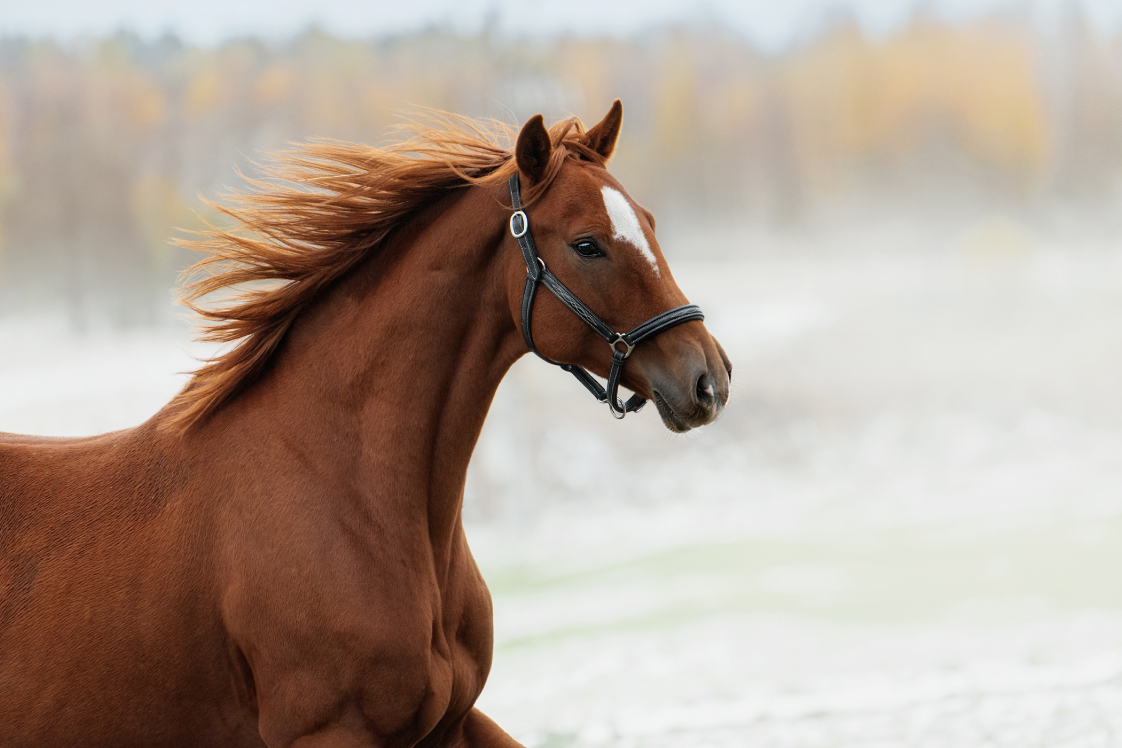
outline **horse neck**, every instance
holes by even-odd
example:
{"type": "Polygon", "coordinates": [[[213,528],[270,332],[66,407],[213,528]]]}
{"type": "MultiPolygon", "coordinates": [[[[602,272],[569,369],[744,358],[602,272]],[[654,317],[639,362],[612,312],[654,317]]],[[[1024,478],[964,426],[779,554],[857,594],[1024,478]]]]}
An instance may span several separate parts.
{"type": "Polygon", "coordinates": [[[353,503],[356,511],[394,517],[396,523],[424,522],[440,568],[440,557],[447,559],[459,522],[467,466],[496,389],[507,370],[525,350],[512,318],[504,279],[521,255],[502,251],[506,214],[486,188],[469,188],[420,214],[296,321],[267,376],[232,404],[225,420],[267,442],[275,459],[312,466],[318,483],[341,488],[338,494],[323,499],[353,503]]]}

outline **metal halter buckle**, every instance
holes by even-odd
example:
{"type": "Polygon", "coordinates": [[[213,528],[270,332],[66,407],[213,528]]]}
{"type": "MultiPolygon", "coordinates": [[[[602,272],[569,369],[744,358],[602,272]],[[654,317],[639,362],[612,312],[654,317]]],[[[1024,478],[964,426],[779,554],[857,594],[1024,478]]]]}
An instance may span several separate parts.
{"type": "Polygon", "coordinates": [[[512,235],[516,238],[520,238],[526,234],[529,228],[528,218],[523,210],[518,210],[511,215],[510,222],[510,228],[512,235]],[[521,223],[521,230],[519,231],[515,229],[515,219],[520,217],[521,223]]]}
{"type": "Polygon", "coordinates": [[[612,348],[613,354],[622,352],[617,347],[617,345],[622,343],[626,347],[626,351],[623,352],[623,358],[626,359],[630,356],[635,346],[628,343],[623,334],[617,334],[617,338],[614,340],[609,342],[609,346],[612,348]]]}

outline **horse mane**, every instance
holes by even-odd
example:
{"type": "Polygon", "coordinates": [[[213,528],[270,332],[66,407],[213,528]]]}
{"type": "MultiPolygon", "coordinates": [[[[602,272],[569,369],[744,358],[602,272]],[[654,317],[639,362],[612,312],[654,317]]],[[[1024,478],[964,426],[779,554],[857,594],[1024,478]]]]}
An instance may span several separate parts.
{"type": "MultiPolygon", "coordinates": [[[[207,360],[169,404],[170,416],[163,425],[184,433],[209,417],[262,374],[296,319],[332,284],[381,247],[387,237],[419,210],[455,188],[503,183],[517,170],[511,147],[518,133],[504,123],[437,112],[402,129],[412,137],[383,149],[337,141],[314,141],[275,155],[260,177],[247,179],[249,191],[222,196],[226,204],[203,201],[233,223],[227,227],[211,226],[175,243],[206,255],[184,273],[182,302],[202,318],[201,340],[234,344],[232,348],[207,360]],[[206,299],[220,293],[220,301],[206,299]]],[[[523,191],[523,203],[530,205],[544,193],[567,159],[580,159],[603,165],[605,160],[588,146],[584,125],[575,116],[556,123],[549,131],[554,148],[544,179],[523,191]]]]}

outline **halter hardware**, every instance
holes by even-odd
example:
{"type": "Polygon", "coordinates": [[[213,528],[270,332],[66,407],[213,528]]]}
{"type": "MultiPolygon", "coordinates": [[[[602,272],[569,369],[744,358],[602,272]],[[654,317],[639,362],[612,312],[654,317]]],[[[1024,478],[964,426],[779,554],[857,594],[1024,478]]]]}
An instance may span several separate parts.
{"type": "Polygon", "coordinates": [[[629,412],[639,412],[647,400],[636,393],[625,402],[617,396],[624,365],[639,342],[686,322],[704,320],[704,315],[696,305],[690,304],[677,307],[655,316],[626,333],[618,333],[582,302],[554,275],[550,272],[538,254],[529,226],[529,218],[521,207],[519,174],[515,173],[508,182],[513,212],[510,219],[510,231],[520,246],[527,270],[521,309],[522,334],[529,349],[546,362],[555,365],[572,374],[600,403],[607,403],[614,418],[621,419],[629,412]],[[539,352],[532,336],[532,310],[539,284],[545,285],[560,301],[598,334],[607,341],[612,350],[611,366],[606,389],[595,377],[580,366],[553,361],[539,352]]]}
{"type": "Polygon", "coordinates": [[[519,238],[526,234],[529,229],[529,225],[528,218],[523,210],[518,210],[512,214],[510,221],[511,234],[516,238],[519,238]],[[515,219],[519,219],[521,224],[521,229],[515,229],[515,219]]]}
{"type": "Polygon", "coordinates": [[[622,353],[625,359],[630,356],[635,346],[629,343],[622,334],[619,334],[615,340],[609,342],[609,345],[612,350],[613,354],[622,353]],[[617,346],[622,343],[625,347],[625,351],[619,351],[617,346]]]}

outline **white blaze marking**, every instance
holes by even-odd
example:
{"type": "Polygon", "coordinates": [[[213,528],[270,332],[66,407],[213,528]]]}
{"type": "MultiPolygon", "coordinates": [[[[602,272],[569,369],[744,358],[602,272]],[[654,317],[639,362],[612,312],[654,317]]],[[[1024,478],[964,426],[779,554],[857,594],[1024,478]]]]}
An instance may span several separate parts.
{"type": "Polygon", "coordinates": [[[602,193],[606,209],[612,225],[613,238],[628,242],[638,249],[651,265],[655,272],[656,276],[660,277],[657,260],[652,251],[634,210],[626,198],[618,191],[608,186],[603,186],[602,193]]]}

